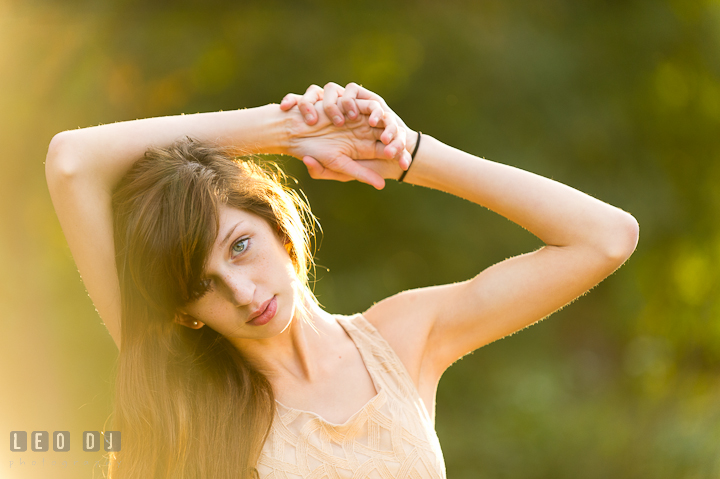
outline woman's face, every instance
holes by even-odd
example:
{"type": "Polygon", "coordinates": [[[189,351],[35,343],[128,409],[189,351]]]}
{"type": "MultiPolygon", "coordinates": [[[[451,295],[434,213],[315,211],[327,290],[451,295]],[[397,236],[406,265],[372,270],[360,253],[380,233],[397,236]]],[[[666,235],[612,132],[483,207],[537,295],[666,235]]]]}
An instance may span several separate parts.
{"type": "Polygon", "coordinates": [[[275,336],[286,328],[293,317],[298,296],[295,285],[298,281],[292,261],[280,237],[265,220],[251,213],[221,204],[219,212],[219,233],[210,253],[204,278],[209,288],[204,295],[181,308],[181,312],[210,327],[227,338],[261,339],[275,336]]]}

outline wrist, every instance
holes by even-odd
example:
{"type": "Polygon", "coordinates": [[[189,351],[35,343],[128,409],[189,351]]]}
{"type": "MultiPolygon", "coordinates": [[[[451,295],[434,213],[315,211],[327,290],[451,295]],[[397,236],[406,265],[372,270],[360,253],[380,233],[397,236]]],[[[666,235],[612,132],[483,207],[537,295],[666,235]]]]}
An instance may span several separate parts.
{"type": "Polygon", "coordinates": [[[254,126],[256,129],[255,142],[246,146],[254,153],[267,154],[289,154],[290,148],[290,139],[292,128],[292,115],[281,110],[278,104],[269,104],[258,108],[258,115],[257,122],[254,126]]]}
{"type": "Polygon", "coordinates": [[[320,119],[312,126],[307,125],[298,107],[294,107],[286,111],[280,110],[279,105],[272,105],[277,108],[271,112],[277,119],[279,126],[275,135],[275,142],[277,150],[275,153],[290,156],[300,159],[307,154],[307,138],[323,136],[316,131],[324,123],[329,123],[329,120],[323,123],[323,114],[316,104],[315,108],[320,119]]]}
{"type": "Polygon", "coordinates": [[[419,131],[414,131],[409,129],[406,138],[406,147],[405,149],[410,157],[410,163],[406,169],[398,168],[399,172],[392,177],[395,179],[400,183],[404,182],[407,175],[414,162],[414,159],[418,151],[421,134],[419,131]]]}
{"type": "Polygon", "coordinates": [[[406,138],[406,148],[405,148],[408,153],[412,153],[415,149],[418,139],[419,136],[417,131],[415,131],[408,129],[408,132],[406,138]]]}

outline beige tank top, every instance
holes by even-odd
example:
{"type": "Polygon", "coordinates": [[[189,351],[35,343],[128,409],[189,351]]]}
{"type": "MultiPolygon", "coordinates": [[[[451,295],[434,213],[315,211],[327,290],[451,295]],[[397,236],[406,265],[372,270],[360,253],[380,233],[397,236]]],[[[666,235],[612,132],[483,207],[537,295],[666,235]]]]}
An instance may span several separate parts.
{"type": "Polygon", "coordinates": [[[440,445],[430,417],[406,368],[394,351],[380,334],[361,314],[335,317],[356,345],[378,393],[361,409],[341,425],[330,423],[315,413],[291,408],[277,402],[277,411],[269,436],[264,445],[257,468],[262,479],[346,479],[446,479],[445,466],[440,445]]]}

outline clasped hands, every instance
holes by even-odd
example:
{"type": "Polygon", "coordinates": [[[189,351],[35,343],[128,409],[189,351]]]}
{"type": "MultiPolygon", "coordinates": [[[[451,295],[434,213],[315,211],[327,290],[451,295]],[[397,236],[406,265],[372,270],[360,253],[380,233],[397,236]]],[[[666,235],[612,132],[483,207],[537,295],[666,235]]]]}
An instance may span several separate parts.
{"type": "Polygon", "coordinates": [[[354,83],[350,83],[344,88],[334,83],[328,83],[324,88],[314,85],[310,86],[304,95],[289,94],[284,97],[280,105],[281,110],[289,112],[291,120],[289,124],[290,154],[302,160],[312,178],[345,181],[357,180],[381,189],[385,186],[385,179],[397,179],[411,164],[410,152],[417,139],[417,133],[409,129],[399,117],[391,110],[380,96],[354,83]]]}

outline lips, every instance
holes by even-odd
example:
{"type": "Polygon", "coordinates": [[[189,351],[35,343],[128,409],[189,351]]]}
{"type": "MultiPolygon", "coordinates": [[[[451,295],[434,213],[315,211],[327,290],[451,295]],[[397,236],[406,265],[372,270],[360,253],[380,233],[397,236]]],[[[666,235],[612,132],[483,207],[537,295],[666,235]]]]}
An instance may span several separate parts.
{"type": "Polygon", "coordinates": [[[274,317],[277,311],[277,301],[275,296],[266,301],[255,311],[250,315],[247,324],[254,325],[261,325],[265,324],[274,317]]]}
{"type": "Polygon", "coordinates": [[[271,299],[266,300],[259,308],[250,315],[248,321],[250,321],[261,315],[262,313],[266,311],[266,310],[273,298],[269,298],[271,299]]]}

